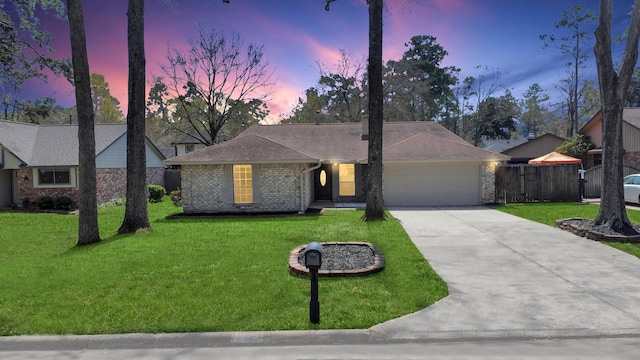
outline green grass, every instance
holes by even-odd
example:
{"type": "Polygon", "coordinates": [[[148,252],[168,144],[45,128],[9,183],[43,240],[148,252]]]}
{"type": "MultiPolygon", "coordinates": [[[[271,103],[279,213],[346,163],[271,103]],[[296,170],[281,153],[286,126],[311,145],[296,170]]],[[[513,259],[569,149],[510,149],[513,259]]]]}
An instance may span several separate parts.
{"type": "MultiPolygon", "coordinates": [[[[555,226],[555,221],[557,220],[575,217],[575,218],[596,219],[599,209],[599,205],[595,204],[559,203],[536,203],[532,204],[509,204],[496,208],[499,210],[514,215],[551,226],[555,226]]],[[[640,258],[640,244],[636,244],[609,242],[604,243],[635,256],[640,258]]],[[[626,209],[630,220],[636,224],[640,223],[640,211],[626,209]]]]}
{"type": "Polygon", "coordinates": [[[170,332],[364,328],[423,308],[448,295],[447,286],[430,267],[396,220],[368,223],[359,220],[363,212],[354,210],[326,211],[323,216],[196,219],[165,220],[166,215],[179,212],[166,197],[163,202],[149,205],[149,216],[154,231],[132,235],[115,235],[123,217],[124,207],[100,208],[99,213],[102,243],[76,248],[77,217],[73,215],[0,212],[0,222],[4,230],[0,234],[0,335],[37,334],[90,334],[142,332],[147,333],[170,332]],[[288,273],[288,258],[292,248],[313,241],[372,241],[386,257],[386,267],[381,273],[359,278],[320,278],[321,323],[309,323],[309,280],[288,273]]]}

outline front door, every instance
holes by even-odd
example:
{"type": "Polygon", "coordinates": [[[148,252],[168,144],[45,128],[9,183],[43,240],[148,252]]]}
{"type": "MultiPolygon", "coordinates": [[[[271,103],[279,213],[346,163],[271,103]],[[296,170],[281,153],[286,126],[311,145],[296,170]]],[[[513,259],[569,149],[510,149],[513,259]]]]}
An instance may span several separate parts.
{"type": "Polygon", "coordinates": [[[332,175],[331,171],[332,167],[330,164],[325,164],[319,168],[314,171],[314,178],[315,200],[318,201],[332,201],[332,175]]]}

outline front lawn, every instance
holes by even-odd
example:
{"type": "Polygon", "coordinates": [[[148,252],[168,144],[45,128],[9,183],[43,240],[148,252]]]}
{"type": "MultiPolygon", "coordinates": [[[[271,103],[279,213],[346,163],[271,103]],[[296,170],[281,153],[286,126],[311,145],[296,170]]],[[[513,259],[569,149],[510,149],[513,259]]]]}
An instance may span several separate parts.
{"type": "Polygon", "coordinates": [[[396,220],[371,223],[360,222],[361,210],[326,211],[322,216],[288,217],[262,217],[166,220],[166,215],[179,212],[166,197],[163,202],[148,205],[153,232],[131,235],[114,234],[123,219],[124,207],[100,208],[99,219],[103,240],[100,244],[76,248],[77,216],[35,213],[0,212],[0,283],[0,335],[37,334],[80,334],[274,330],[367,328],[381,322],[424,308],[447,295],[447,286],[430,267],[396,220]],[[288,259],[292,248],[312,241],[364,241],[374,243],[385,255],[387,267],[380,273],[360,278],[320,278],[321,323],[316,325],[309,322],[309,280],[288,273],[288,259]]]}
{"type": "MultiPolygon", "coordinates": [[[[555,226],[555,221],[560,219],[575,218],[596,219],[599,209],[599,205],[595,204],[561,203],[534,203],[532,204],[508,204],[497,208],[498,210],[531,220],[552,226],[555,226]]],[[[609,242],[604,243],[640,258],[640,244],[633,244],[609,242]]],[[[626,209],[630,220],[634,223],[640,223],[640,211],[626,209]]]]}

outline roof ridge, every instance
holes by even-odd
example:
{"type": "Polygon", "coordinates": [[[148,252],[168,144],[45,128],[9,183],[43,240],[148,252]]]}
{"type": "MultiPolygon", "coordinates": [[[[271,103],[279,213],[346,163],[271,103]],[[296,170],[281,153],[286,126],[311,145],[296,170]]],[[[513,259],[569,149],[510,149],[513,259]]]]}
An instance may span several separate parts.
{"type": "Polygon", "coordinates": [[[472,145],[462,139],[462,141],[455,140],[444,137],[439,136],[425,132],[419,132],[415,134],[400,141],[383,148],[384,149],[390,148],[408,141],[418,136],[426,136],[438,139],[441,139],[446,141],[464,145],[479,149],[481,149],[472,145]]]}
{"type": "Polygon", "coordinates": [[[254,136],[268,141],[300,154],[313,159],[315,159],[318,157],[310,155],[305,152],[298,149],[293,148],[280,142],[274,140],[258,134],[252,133],[253,134],[248,134],[245,136],[254,136]]]}
{"type": "Polygon", "coordinates": [[[382,149],[389,149],[395,146],[406,142],[418,136],[426,136],[432,138],[439,139],[444,141],[453,143],[461,145],[490,154],[501,155],[501,154],[475,146],[463,140],[462,142],[447,138],[424,132],[420,132],[403,140],[382,149]]]}

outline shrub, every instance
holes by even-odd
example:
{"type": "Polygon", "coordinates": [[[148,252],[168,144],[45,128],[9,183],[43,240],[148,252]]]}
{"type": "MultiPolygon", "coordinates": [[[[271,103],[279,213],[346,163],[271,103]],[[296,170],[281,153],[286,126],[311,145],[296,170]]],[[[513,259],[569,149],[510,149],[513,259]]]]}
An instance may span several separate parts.
{"type": "Polygon", "coordinates": [[[159,185],[153,184],[149,184],[148,187],[149,197],[149,201],[153,203],[161,202],[163,197],[167,194],[165,188],[159,185]]]}
{"type": "Polygon", "coordinates": [[[107,207],[124,206],[125,204],[125,198],[113,198],[108,201],[104,203],[98,205],[98,207],[107,207]]]}
{"type": "Polygon", "coordinates": [[[55,202],[52,196],[43,196],[39,198],[36,200],[38,207],[42,210],[49,210],[54,208],[55,206],[55,202]]]}
{"type": "Polygon", "coordinates": [[[179,188],[170,193],[169,195],[173,203],[176,207],[178,207],[182,206],[182,202],[181,189],[179,188]]]}
{"type": "Polygon", "coordinates": [[[579,158],[585,155],[588,150],[595,148],[595,145],[591,141],[589,137],[583,134],[575,134],[555,149],[556,152],[566,155],[579,158]]]}
{"type": "Polygon", "coordinates": [[[64,195],[60,195],[53,198],[54,204],[55,209],[68,210],[70,209],[72,204],[73,204],[73,200],[68,196],[64,195]]]}

